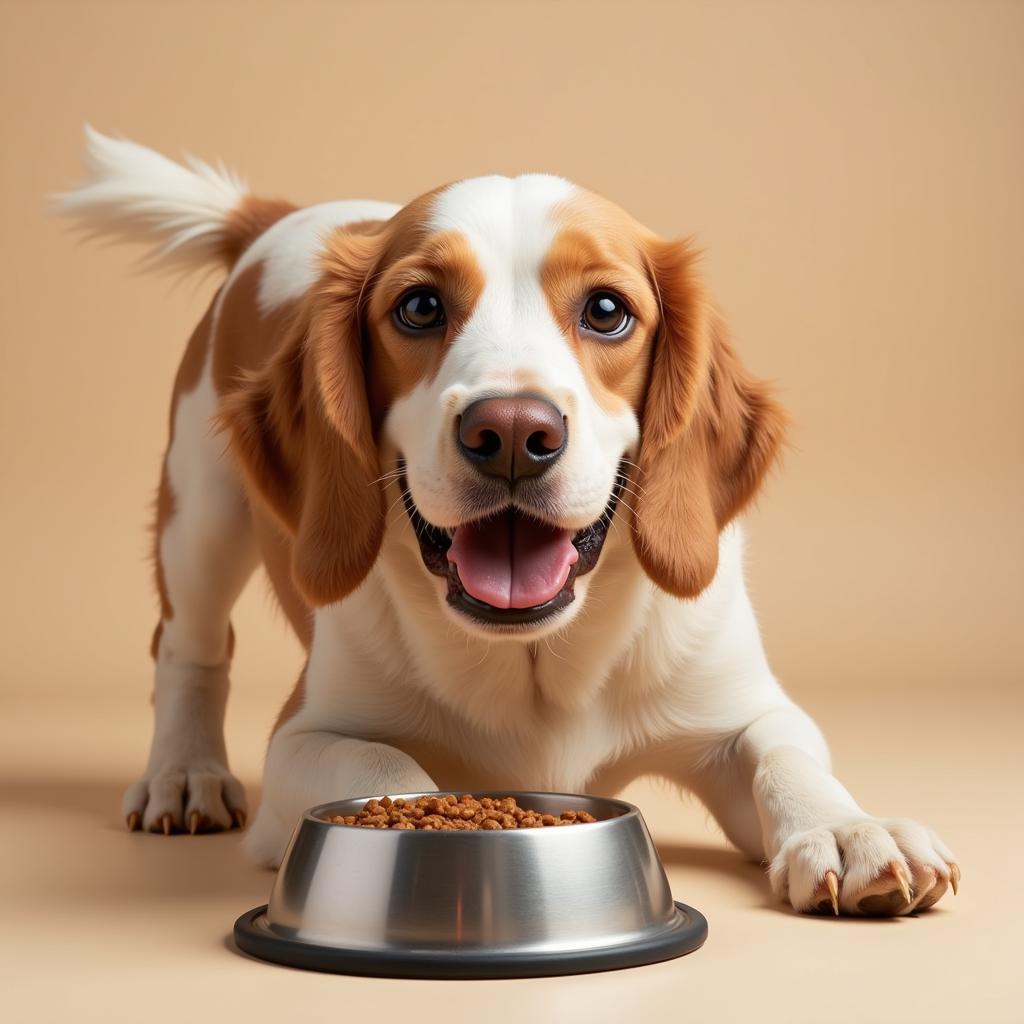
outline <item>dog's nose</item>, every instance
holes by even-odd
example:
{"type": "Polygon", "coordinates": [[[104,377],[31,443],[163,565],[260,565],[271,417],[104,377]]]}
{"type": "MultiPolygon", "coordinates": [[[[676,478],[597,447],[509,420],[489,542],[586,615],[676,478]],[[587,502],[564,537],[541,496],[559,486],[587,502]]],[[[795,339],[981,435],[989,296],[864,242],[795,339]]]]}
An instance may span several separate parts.
{"type": "Polygon", "coordinates": [[[476,400],[466,408],[459,419],[457,427],[457,439],[463,455],[484,474],[513,481],[539,475],[555,462],[565,449],[567,440],[566,422],[560,411],[548,400],[526,396],[511,396],[476,400]]]}

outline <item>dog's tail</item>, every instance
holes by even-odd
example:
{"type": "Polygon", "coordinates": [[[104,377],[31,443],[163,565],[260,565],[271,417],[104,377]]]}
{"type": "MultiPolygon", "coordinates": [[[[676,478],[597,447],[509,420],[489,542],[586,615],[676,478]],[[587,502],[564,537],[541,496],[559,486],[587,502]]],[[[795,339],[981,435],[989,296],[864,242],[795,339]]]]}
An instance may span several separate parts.
{"type": "Polygon", "coordinates": [[[87,125],[85,129],[88,178],[82,185],[55,197],[55,212],[74,218],[91,235],[144,243],[150,248],[143,265],[188,271],[216,263],[230,267],[253,240],[275,222],[296,208],[289,202],[254,198],[243,180],[220,163],[216,167],[186,155],[187,167],[139,144],[102,135],[87,125]]]}

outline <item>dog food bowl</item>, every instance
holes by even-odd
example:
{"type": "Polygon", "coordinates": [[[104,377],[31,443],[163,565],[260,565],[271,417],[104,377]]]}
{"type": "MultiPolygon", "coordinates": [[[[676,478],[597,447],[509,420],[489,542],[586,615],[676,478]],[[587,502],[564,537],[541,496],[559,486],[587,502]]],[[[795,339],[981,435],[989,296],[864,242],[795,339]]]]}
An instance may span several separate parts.
{"type": "MultiPolygon", "coordinates": [[[[626,802],[572,794],[501,791],[473,795],[516,798],[520,806],[556,815],[567,809],[586,810],[598,821],[567,826],[488,831],[435,831],[379,829],[331,824],[325,817],[356,814],[369,798],[340,801],[310,809],[299,821],[267,904],[240,916],[233,931],[238,947],[253,956],[288,965],[330,972],[411,977],[488,978],[570,974],[636,966],[670,959],[697,949],[707,937],[707,922],[699,912],[673,900],[665,874],[639,809],[626,802]]],[[[410,801],[430,793],[392,794],[410,801]]]]}

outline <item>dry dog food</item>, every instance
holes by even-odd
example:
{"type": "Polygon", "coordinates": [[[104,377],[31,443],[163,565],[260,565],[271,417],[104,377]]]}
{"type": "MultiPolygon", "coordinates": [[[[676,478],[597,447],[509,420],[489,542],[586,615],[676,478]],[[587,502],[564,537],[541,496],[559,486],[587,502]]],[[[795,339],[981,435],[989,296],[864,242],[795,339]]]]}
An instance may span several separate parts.
{"type": "Polygon", "coordinates": [[[514,797],[478,799],[468,794],[457,797],[450,794],[422,797],[412,800],[383,798],[369,800],[356,815],[335,815],[325,819],[332,823],[382,829],[457,830],[496,830],[558,826],[596,822],[596,818],[586,811],[566,809],[559,816],[519,807],[514,797]]]}

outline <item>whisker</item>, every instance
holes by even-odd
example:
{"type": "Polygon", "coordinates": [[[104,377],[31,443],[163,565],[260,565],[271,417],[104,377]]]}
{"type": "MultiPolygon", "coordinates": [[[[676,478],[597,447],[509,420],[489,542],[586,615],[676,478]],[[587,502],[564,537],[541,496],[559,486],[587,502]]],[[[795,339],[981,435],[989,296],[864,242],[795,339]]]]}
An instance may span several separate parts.
{"type": "MultiPolygon", "coordinates": [[[[471,666],[470,671],[472,671],[480,667],[486,659],[490,651],[490,643],[485,641],[484,646],[484,652],[481,658],[475,665],[471,666]]],[[[468,648],[468,641],[469,637],[467,633],[467,650],[468,648]]]]}
{"type": "Polygon", "coordinates": [[[403,474],[403,470],[399,468],[384,473],[376,479],[369,482],[368,486],[394,480],[400,479],[403,474]]]}
{"type": "MultiPolygon", "coordinates": [[[[626,493],[639,500],[645,499],[646,495],[636,492],[629,488],[622,488],[621,493],[626,493]]],[[[620,498],[621,501],[621,495],[620,498]]]]}
{"type": "Polygon", "coordinates": [[[547,636],[542,638],[549,653],[555,658],[564,662],[567,662],[567,659],[562,656],[558,654],[552,649],[551,645],[547,636]]]}
{"type": "Polygon", "coordinates": [[[619,500],[619,504],[623,506],[629,511],[635,515],[636,511],[634,507],[624,498],[620,496],[619,500]]]}
{"type": "Polygon", "coordinates": [[[408,497],[412,498],[410,490],[406,487],[391,504],[385,512],[386,517],[398,503],[408,497]]]}

